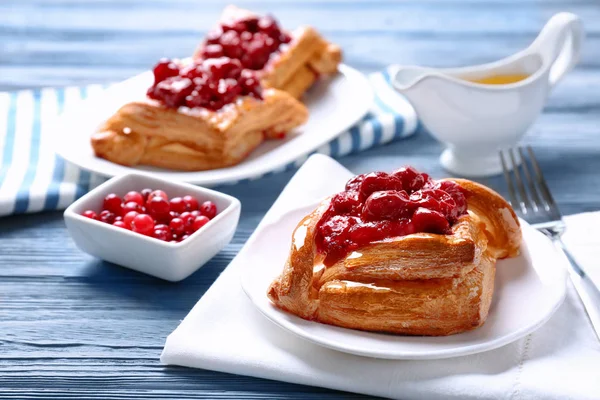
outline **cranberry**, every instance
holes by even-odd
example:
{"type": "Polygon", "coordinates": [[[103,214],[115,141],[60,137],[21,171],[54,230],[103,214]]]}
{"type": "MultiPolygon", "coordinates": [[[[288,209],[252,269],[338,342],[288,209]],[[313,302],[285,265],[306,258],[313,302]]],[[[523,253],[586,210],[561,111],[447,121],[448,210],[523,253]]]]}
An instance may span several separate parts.
{"type": "Polygon", "coordinates": [[[133,220],[139,213],[136,211],[130,211],[124,216],[123,221],[124,223],[127,228],[131,228],[133,220]]]}
{"type": "Polygon", "coordinates": [[[221,27],[224,33],[222,34],[224,35],[230,31],[234,31],[238,33],[239,33],[243,32],[247,30],[247,26],[244,20],[236,20],[238,21],[233,21],[229,23],[223,24],[222,23],[221,27]]]}
{"type": "Polygon", "coordinates": [[[442,213],[438,211],[432,210],[425,208],[419,208],[413,213],[412,220],[415,227],[416,231],[443,234],[450,233],[450,227],[449,223],[442,213]]]}
{"type": "Polygon", "coordinates": [[[209,201],[204,201],[200,207],[200,213],[210,219],[212,219],[216,216],[217,212],[217,210],[216,206],[213,202],[209,201]]]}
{"type": "Polygon", "coordinates": [[[123,198],[123,202],[125,203],[133,201],[134,202],[138,204],[143,206],[145,202],[144,200],[144,196],[140,193],[135,191],[129,191],[123,198]]]}
{"type": "Polygon", "coordinates": [[[184,220],[180,218],[174,218],[170,221],[169,226],[171,230],[172,230],[174,234],[180,235],[184,233],[186,229],[184,220]]]}
{"type": "Polygon", "coordinates": [[[198,216],[202,215],[200,211],[198,210],[193,210],[195,211],[191,211],[190,213],[194,218],[198,216]]]}
{"type": "Polygon", "coordinates": [[[196,198],[190,195],[187,195],[183,197],[183,201],[185,205],[185,211],[189,211],[198,210],[199,208],[199,204],[196,198]]]}
{"type": "Polygon", "coordinates": [[[366,176],[366,174],[362,174],[356,176],[352,178],[346,183],[345,190],[348,191],[358,191],[360,187],[361,183],[362,183],[366,176]]]}
{"type": "Polygon", "coordinates": [[[112,224],[115,220],[115,214],[112,212],[108,210],[104,210],[100,213],[99,218],[99,220],[106,223],[112,224]]]}
{"type": "Polygon", "coordinates": [[[162,220],[169,219],[170,215],[169,216],[170,208],[169,201],[162,197],[157,196],[153,197],[150,197],[146,204],[146,208],[148,213],[153,217],[158,220],[162,220]]]}
{"type": "Polygon", "coordinates": [[[127,229],[127,228],[126,224],[122,221],[114,221],[112,225],[117,227],[127,229]]]}
{"type": "Polygon", "coordinates": [[[90,210],[85,210],[82,215],[85,217],[92,219],[97,219],[98,216],[97,215],[94,211],[90,210]]]}
{"type": "Polygon", "coordinates": [[[125,203],[122,208],[122,215],[125,215],[130,212],[133,211],[140,213],[142,212],[142,206],[135,202],[131,201],[126,203],[125,203]]]}
{"type": "Polygon", "coordinates": [[[182,198],[180,197],[175,197],[170,200],[170,208],[171,212],[180,213],[186,211],[186,204],[182,198]]]}
{"type": "Polygon", "coordinates": [[[169,214],[171,219],[176,218],[178,218],[180,214],[180,213],[174,211],[170,211],[170,213],[169,214]]]}
{"type": "Polygon", "coordinates": [[[171,60],[167,59],[161,59],[156,65],[153,70],[154,77],[155,81],[155,85],[161,82],[170,77],[178,76],[179,72],[179,68],[176,63],[171,60]]]}
{"type": "Polygon", "coordinates": [[[202,215],[195,218],[192,225],[192,231],[194,232],[198,230],[208,223],[211,220],[205,216],[202,215]]]}
{"type": "Polygon", "coordinates": [[[179,238],[179,241],[182,241],[188,238],[189,238],[189,234],[186,234],[182,236],[179,238]]]}
{"type": "Polygon", "coordinates": [[[146,214],[138,214],[133,220],[131,225],[134,232],[139,233],[145,235],[150,235],[153,231],[155,223],[151,216],[146,214]]]}
{"type": "Polygon", "coordinates": [[[111,193],[106,196],[103,201],[103,209],[111,212],[118,215],[121,214],[121,207],[122,201],[120,197],[113,193],[111,193]]]}
{"type": "Polygon", "coordinates": [[[238,59],[242,56],[244,51],[241,46],[240,35],[235,31],[228,31],[223,34],[219,41],[223,51],[223,55],[234,59],[238,59]]]}
{"type": "Polygon", "coordinates": [[[156,230],[170,230],[169,226],[165,224],[156,224],[154,228],[156,230]]]}
{"type": "Polygon", "coordinates": [[[240,84],[242,88],[242,93],[245,95],[250,95],[259,99],[262,99],[262,87],[260,86],[260,82],[255,72],[248,70],[243,70],[240,76],[240,84]]]}
{"type": "Polygon", "coordinates": [[[121,216],[116,216],[115,218],[115,222],[118,221],[122,221],[123,219],[123,217],[121,216]]]}
{"type": "Polygon", "coordinates": [[[160,190],[153,190],[148,196],[147,201],[150,200],[155,197],[160,197],[168,201],[169,199],[167,195],[164,191],[160,190]]]}
{"type": "Polygon", "coordinates": [[[408,194],[404,191],[379,191],[371,194],[364,203],[363,214],[367,220],[396,220],[402,217],[408,216],[411,210],[408,194]]]}
{"type": "Polygon", "coordinates": [[[396,190],[402,190],[402,182],[397,178],[384,172],[371,172],[373,173],[366,174],[359,187],[359,192],[362,199],[366,199],[373,193],[377,191],[396,190]]]}
{"type": "Polygon", "coordinates": [[[154,230],[152,233],[152,237],[164,241],[170,241],[172,236],[170,231],[169,230],[161,229],[157,229],[156,226],[154,230]]]}
{"type": "Polygon", "coordinates": [[[215,44],[219,43],[220,38],[224,32],[219,28],[216,29],[208,32],[205,40],[207,44],[215,44]]]}
{"type": "Polygon", "coordinates": [[[227,79],[221,79],[219,82],[217,91],[220,96],[220,101],[226,104],[232,103],[242,92],[242,88],[240,84],[234,79],[229,78],[227,79]]]}
{"type": "Polygon", "coordinates": [[[140,193],[145,201],[146,201],[148,197],[152,192],[153,190],[148,188],[144,188],[140,193]]]}

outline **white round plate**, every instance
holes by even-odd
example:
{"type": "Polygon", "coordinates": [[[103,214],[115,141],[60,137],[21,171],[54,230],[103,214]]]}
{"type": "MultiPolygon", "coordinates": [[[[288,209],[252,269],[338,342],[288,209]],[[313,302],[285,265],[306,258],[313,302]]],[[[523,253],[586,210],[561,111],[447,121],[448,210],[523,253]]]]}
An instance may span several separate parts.
{"type": "Polygon", "coordinates": [[[521,220],[523,235],[522,255],[516,258],[498,261],[493,300],[486,323],[481,327],[469,332],[443,337],[405,336],[358,331],[305,320],[280,310],[271,304],[266,295],[268,286],[282,271],[291,243],[291,235],[298,222],[315,207],[310,207],[290,211],[264,226],[254,237],[244,256],[245,267],[242,271],[241,278],[243,289],[258,309],[269,319],[283,328],[311,342],[336,350],[358,355],[389,359],[436,359],[467,355],[495,349],[518,339],[532,332],[546,322],[563,302],[566,292],[566,275],[564,267],[559,264],[554,247],[546,237],[521,220]]]}
{"type": "Polygon", "coordinates": [[[105,176],[111,177],[131,172],[142,172],[151,173],[159,178],[183,181],[208,186],[237,181],[248,178],[255,178],[283,167],[320,147],[348,129],[357,122],[367,113],[373,102],[373,91],[366,77],[355,69],[341,64],[338,75],[328,80],[319,82],[312,87],[303,99],[310,112],[310,117],[307,123],[290,134],[286,139],[266,141],[246,159],[236,166],[208,171],[189,172],[173,171],[149,167],[126,167],[95,157],[90,144],[90,137],[100,124],[112,115],[125,103],[143,98],[147,88],[151,85],[153,78],[149,71],[111,87],[98,96],[84,100],[77,106],[70,108],[60,117],[56,131],[57,135],[56,151],[60,156],[83,169],[105,176]]]}

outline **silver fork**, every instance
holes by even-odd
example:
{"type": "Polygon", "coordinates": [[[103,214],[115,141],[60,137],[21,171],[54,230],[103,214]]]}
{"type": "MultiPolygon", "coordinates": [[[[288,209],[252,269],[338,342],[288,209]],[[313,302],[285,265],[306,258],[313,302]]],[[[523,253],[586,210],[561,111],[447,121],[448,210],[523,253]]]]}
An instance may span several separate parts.
{"type": "Polygon", "coordinates": [[[550,238],[558,249],[562,251],[568,260],[568,267],[569,275],[586,311],[598,338],[600,341],[600,292],[566,247],[561,239],[566,227],[559,209],[548,187],[538,163],[530,146],[525,148],[521,147],[500,151],[500,158],[508,188],[511,204],[517,213],[534,227],[550,238]],[[508,167],[509,162],[512,169],[512,175],[508,167]],[[526,153],[529,157],[529,164],[527,160],[526,153]]]}

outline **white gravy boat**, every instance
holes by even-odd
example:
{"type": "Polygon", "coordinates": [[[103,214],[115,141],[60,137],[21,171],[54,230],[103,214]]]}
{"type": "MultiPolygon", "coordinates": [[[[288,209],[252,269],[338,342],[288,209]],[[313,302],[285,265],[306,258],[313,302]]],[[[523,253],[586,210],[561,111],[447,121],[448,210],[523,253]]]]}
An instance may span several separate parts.
{"type": "Polygon", "coordinates": [[[583,27],[579,17],[570,13],[558,13],[550,19],[534,42],[527,48],[512,56],[492,63],[461,68],[439,69],[410,66],[399,66],[392,74],[392,82],[396,90],[406,96],[415,108],[420,119],[432,135],[447,146],[440,158],[441,165],[449,171],[458,175],[474,177],[492,175],[502,172],[497,151],[516,145],[541,112],[551,89],[577,63],[583,38],[583,27]],[[526,75],[527,78],[509,84],[482,84],[469,81],[504,75],[526,75]]]}

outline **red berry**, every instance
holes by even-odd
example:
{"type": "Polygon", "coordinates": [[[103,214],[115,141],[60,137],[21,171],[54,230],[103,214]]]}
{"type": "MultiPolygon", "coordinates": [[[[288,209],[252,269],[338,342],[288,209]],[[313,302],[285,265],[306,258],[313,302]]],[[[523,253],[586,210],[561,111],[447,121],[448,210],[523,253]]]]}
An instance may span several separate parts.
{"type": "Polygon", "coordinates": [[[104,199],[103,204],[103,210],[107,210],[115,214],[120,215],[121,213],[121,206],[122,202],[120,198],[120,197],[113,193],[107,195],[104,199]]]}
{"type": "Polygon", "coordinates": [[[190,213],[194,218],[200,216],[201,214],[202,213],[198,210],[193,210],[195,211],[191,211],[190,213]]]}
{"type": "Polygon", "coordinates": [[[187,234],[184,235],[179,238],[179,241],[182,241],[188,238],[190,236],[187,234]]]}
{"type": "Polygon", "coordinates": [[[139,213],[136,211],[130,211],[124,216],[123,221],[125,225],[127,228],[131,228],[133,220],[139,213]]]}
{"type": "Polygon", "coordinates": [[[140,192],[143,197],[144,200],[146,201],[153,190],[148,188],[145,188],[140,192]]]}
{"type": "Polygon", "coordinates": [[[189,219],[193,219],[195,217],[190,213],[192,212],[187,211],[182,213],[180,213],[182,214],[178,217],[183,220],[184,224],[185,222],[186,224],[189,219]]]}
{"type": "Polygon", "coordinates": [[[132,211],[136,211],[139,213],[143,212],[142,211],[142,206],[135,202],[131,201],[126,203],[122,206],[122,215],[124,215],[132,211]]]}
{"type": "Polygon", "coordinates": [[[170,219],[170,214],[169,216],[170,208],[169,201],[165,199],[167,198],[156,196],[152,197],[151,194],[148,201],[146,204],[146,208],[149,214],[153,217],[158,220],[166,220],[170,219]]]}
{"type": "Polygon", "coordinates": [[[198,210],[199,206],[199,204],[197,200],[193,196],[187,195],[183,197],[183,203],[184,201],[186,207],[186,211],[189,211],[198,210]]]}
{"type": "Polygon", "coordinates": [[[116,221],[113,223],[113,227],[114,226],[121,228],[127,229],[127,228],[124,222],[122,221],[116,221]]]}
{"type": "Polygon", "coordinates": [[[185,211],[186,211],[186,204],[182,198],[180,197],[175,197],[170,200],[170,208],[172,212],[181,213],[185,211]]]}
{"type": "Polygon", "coordinates": [[[210,201],[206,201],[201,205],[200,210],[201,214],[205,216],[209,219],[211,219],[215,217],[217,213],[217,209],[215,204],[210,201]]]}
{"type": "Polygon", "coordinates": [[[194,232],[198,230],[208,223],[210,219],[205,216],[199,216],[195,218],[193,223],[192,225],[192,229],[194,232]]]}
{"type": "Polygon", "coordinates": [[[111,224],[115,221],[115,214],[107,210],[103,210],[100,214],[99,219],[100,221],[111,224]]]}
{"type": "Polygon", "coordinates": [[[120,221],[124,220],[123,219],[123,217],[121,216],[116,216],[115,218],[115,222],[120,221]]]}
{"type": "Polygon", "coordinates": [[[178,243],[178,240],[174,239],[173,239],[168,242],[172,243],[178,243]]]}
{"type": "Polygon", "coordinates": [[[94,211],[90,210],[85,210],[82,215],[85,217],[92,219],[97,219],[97,215],[94,211]]]}
{"type": "Polygon", "coordinates": [[[149,201],[155,197],[159,197],[164,199],[164,200],[168,201],[169,199],[167,195],[164,191],[160,190],[155,190],[149,194],[147,200],[148,201],[149,201]]]}
{"type": "Polygon", "coordinates": [[[130,202],[134,202],[138,204],[143,206],[144,204],[144,198],[142,194],[138,192],[134,191],[130,191],[124,196],[123,201],[125,203],[130,202]]]}
{"type": "Polygon", "coordinates": [[[132,229],[134,232],[146,235],[150,235],[154,229],[154,221],[150,215],[144,214],[139,214],[133,219],[132,224],[132,229]]]}
{"type": "Polygon", "coordinates": [[[164,80],[170,77],[179,75],[179,67],[171,60],[164,58],[157,63],[153,70],[155,80],[155,84],[164,80]]]}
{"type": "Polygon", "coordinates": [[[157,229],[155,228],[152,234],[153,237],[160,240],[165,241],[167,241],[171,240],[171,234],[170,230],[161,229],[157,229]]]}
{"type": "Polygon", "coordinates": [[[164,224],[156,224],[154,228],[156,230],[170,230],[169,226],[164,224]]]}
{"type": "Polygon", "coordinates": [[[179,218],[174,218],[170,221],[169,226],[171,230],[172,230],[174,234],[180,235],[184,233],[185,231],[185,223],[183,219],[179,218]]]}

